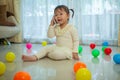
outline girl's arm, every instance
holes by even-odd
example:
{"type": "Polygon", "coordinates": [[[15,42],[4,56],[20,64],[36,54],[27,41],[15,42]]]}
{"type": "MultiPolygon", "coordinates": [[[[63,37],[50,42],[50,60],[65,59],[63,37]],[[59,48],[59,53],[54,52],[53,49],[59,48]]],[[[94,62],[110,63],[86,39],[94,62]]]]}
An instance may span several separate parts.
{"type": "Polygon", "coordinates": [[[55,29],[54,31],[55,23],[54,15],[49,26],[47,34],[48,37],[51,38],[55,37],[55,29]]]}
{"type": "Polygon", "coordinates": [[[77,29],[74,27],[73,28],[71,32],[73,32],[71,34],[73,41],[73,51],[74,53],[78,53],[79,40],[79,37],[77,29]]]}
{"type": "Polygon", "coordinates": [[[48,37],[51,38],[55,37],[55,33],[54,26],[49,26],[47,34],[48,37]]]}
{"type": "Polygon", "coordinates": [[[73,59],[78,60],[79,60],[78,51],[79,41],[79,37],[77,29],[74,27],[73,28],[71,32],[73,32],[71,34],[73,41],[73,52],[72,53],[73,59]]]}

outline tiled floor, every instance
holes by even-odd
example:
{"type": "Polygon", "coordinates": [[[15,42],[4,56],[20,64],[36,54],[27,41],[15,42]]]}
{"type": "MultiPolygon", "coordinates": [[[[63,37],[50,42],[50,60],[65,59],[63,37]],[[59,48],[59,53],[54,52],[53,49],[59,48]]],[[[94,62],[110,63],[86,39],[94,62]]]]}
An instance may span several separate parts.
{"type": "MultiPolygon", "coordinates": [[[[13,80],[13,78],[16,72],[21,71],[25,71],[29,72],[32,78],[32,80],[74,80],[73,68],[74,64],[77,61],[71,60],[56,61],[46,58],[42,59],[36,62],[24,62],[21,60],[21,56],[24,52],[25,53],[29,55],[34,54],[42,47],[40,44],[33,44],[33,47],[31,51],[27,51],[25,45],[26,44],[12,44],[11,46],[5,45],[7,46],[0,46],[0,61],[4,62],[6,66],[6,71],[3,76],[2,74],[0,77],[0,80],[13,80]],[[5,56],[8,51],[11,51],[15,53],[16,55],[16,60],[14,62],[10,63],[5,60],[5,56]],[[30,53],[31,52],[33,53],[30,53]]],[[[112,58],[115,53],[120,53],[120,47],[114,47],[108,46],[112,48],[112,54],[109,56],[107,56],[102,53],[101,46],[96,46],[97,50],[98,48],[100,52],[100,56],[99,54],[98,58],[93,58],[92,54],[91,56],[91,51],[89,47],[90,46],[83,46],[83,48],[82,53],[78,56],[80,56],[80,61],[84,62],[87,66],[87,67],[90,71],[92,75],[92,80],[120,80],[120,65],[114,64],[112,58]]]]}

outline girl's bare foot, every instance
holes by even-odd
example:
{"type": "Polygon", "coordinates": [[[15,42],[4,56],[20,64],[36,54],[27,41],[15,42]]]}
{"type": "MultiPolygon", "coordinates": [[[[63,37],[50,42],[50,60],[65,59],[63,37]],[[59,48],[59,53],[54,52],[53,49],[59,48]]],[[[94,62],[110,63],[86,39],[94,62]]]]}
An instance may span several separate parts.
{"type": "Polygon", "coordinates": [[[78,53],[73,53],[73,59],[78,60],[79,60],[79,58],[78,53]]]}
{"type": "Polygon", "coordinates": [[[25,61],[36,61],[37,59],[37,57],[33,55],[31,56],[26,55],[22,55],[22,60],[25,61]]]}

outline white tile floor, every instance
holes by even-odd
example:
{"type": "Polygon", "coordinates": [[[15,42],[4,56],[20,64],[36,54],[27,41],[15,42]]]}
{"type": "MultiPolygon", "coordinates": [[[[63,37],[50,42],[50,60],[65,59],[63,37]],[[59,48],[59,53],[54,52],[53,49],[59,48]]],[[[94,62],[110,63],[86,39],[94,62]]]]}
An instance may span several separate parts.
{"type": "MultiPolygon", "coordinates": [[[[71,60],[55,61],[48,58],[45,58],[40,60],[36,62],[24,62],[21,60],[21,56],[24,52],[25,53],[29,55],[34,54],[42,47],[40,44],[33,44],[32,53],[28,53],[30,52],[26,50],[25,44],[12,44],[11,46],[5,45],[7,46],[0,46],[0,61],[4,62],[6,66],[6,70],[4,74],[0,76],[0,80],[13,80],[14,74],[19,71],[25,71],[29,72],[32,78],[32,80],[74,80],[73,68],[74,64],[77,61],[71,60]],[[9,51],[11,51],[15,53],[16,55],[16,60],[14,62],[10,63],[6,61],[4,55],[9,51]]],[[[102,53],[101,46],[96,46],[97,50],[98,48],[100,52],[100,56],[99,54],[98,58],[93,58],[92,54],[91,56],[91,51],[89,47],[90,46],[83,46],[83,50],[81,54],[79,55],[80,57],[80,61],[84,62],[87,66],[87,67],[91,72],[92,76],[92,80],[120,80],[120,65],[115,65],[112,59],[112,58],[115,53],[120,53],[120,47],[116,47],[110,46],[112,49],[112,54],[108,56],[107,56],[102,53]]]]}

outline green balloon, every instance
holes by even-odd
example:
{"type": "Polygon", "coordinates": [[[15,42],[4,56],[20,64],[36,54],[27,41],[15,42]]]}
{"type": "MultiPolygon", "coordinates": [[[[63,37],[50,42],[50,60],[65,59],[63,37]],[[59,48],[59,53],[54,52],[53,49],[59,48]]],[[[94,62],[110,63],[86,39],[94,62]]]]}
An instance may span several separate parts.
{"type": "Polygon", "coordinates": [[[100,55],[100,51],[98,49],[94,49],[92,50],[92,54],[94,57],[98,57],[100,55]]]}
{"type": "Polygon", "coordinates": [[[107,49],[107,46],[103,46],[102,49],[103,53],[106,47],[107,49]]]}
{"type": "Polygon", "coordinates": [[[79,46],[78,49],[78,53],[81,53],[83,49],[82,46],[79,46]]]}

